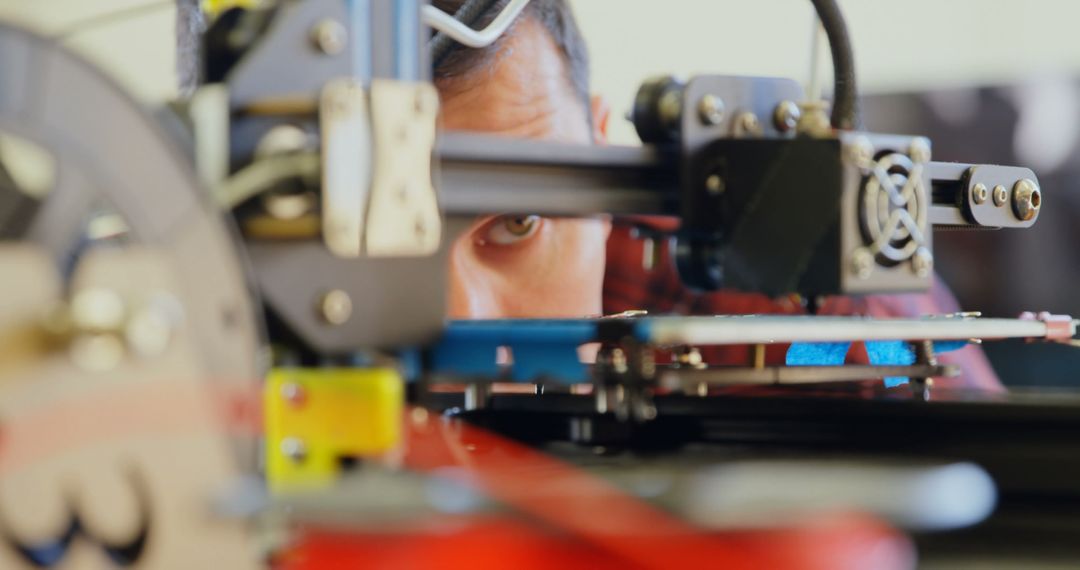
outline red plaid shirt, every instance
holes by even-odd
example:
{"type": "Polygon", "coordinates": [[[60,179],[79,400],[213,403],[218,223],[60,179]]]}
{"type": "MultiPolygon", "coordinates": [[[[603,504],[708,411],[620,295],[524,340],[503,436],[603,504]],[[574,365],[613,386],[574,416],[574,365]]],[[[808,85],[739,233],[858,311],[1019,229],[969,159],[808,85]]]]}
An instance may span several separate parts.
{"type": "MultiPolygon", "coordinates": [[[[631,237],[632,228],[617,225],[613,228],[607,251],[607,268],[604,285],[604,311],[608,314],[640,309],[655,314],[719,315],[738,314],[806,314],[806,310],[795,295],[774,300],[764,295],[727,290],[707,293],[697,293],[686,288],[679,280],[665,240],[655,240],[656,262],[651,272],[643,268],[644,241],[631,237]]],[[[818,315],[864,315],[878,317],[907,317],[958,312],[957,303],[944,284],[935,278],[932,290],[927,294],[869,296],[860,298],[846,297],[828,297],[819,308],[818,315]]],[[[948,388],[973,388],[1000,391],[1002,387],[980,347],[969,346],[958,351],[940,356],[939,361],[960,366],[960,377],[938,380],[937,386],[948,388]]],[[[752,362],[751,346],[708,347],[701,352],[707,363],[722,365],[744,365],[752,362]]],[[[766,349],[766,363],[783,365],[787,345],[769,345],[766,349]]],[[[868,364],[868,359],[864,345],[856,343],[847,356],[847,362],[855,364],[868,364]]],[[[658,221],[656,225],[670,225],[658,221]]]]}

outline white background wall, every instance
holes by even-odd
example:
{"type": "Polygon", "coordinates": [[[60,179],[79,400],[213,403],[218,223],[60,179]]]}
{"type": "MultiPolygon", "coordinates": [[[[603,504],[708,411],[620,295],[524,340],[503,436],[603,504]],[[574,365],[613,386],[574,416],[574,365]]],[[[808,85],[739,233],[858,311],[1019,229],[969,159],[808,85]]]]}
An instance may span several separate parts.
{"type": "MultiPolygon", "coordinates": [[[[1080,72],[1080,0],[841,0],[854,38],[858,69],[864,91],[874,91],[1019,80],[1036,74],[1080,72]]],[[[667,72],[685,75],[707,72],[785,76],[805,80],[808,75],[811,10],[807,0],[571,0],[590,44],[594,61],[594,89],[610,98],[618,116],[625,111],[640,80],[650,75],[667,72]]],[[[0,19],[15,20],[55,33],[101,13],[151,4],[161,8],[74,36],[69,43],[105,66],[141,97],[152,100],[164,99],[174,93],[173,13],[171,0],[0,0],[0,19]]],[[[612,138],[621,143],[634,139],[629,126],[615,120],[612,138]]]]}
{"type": "MultiPolygon", "coordinates": [[[[1019,80],[1031,74],[1080,71],[1080,2],[1073,0],[840,0],[853,38],[858,73],[863,92],[1019,80]]],[[[594,87],[610,98],[617,110],[627,109],[637,85],[646,76],[666,72],[689,75],[702,72],[783,76],[806,81],[809,75],[812,8],[808,0],[576,0],[572,1],[590,44],[594,59],[594,87]]],[[[623,142],[633,136],[629,124],[612,124],[613,138],[623,142]]]]}

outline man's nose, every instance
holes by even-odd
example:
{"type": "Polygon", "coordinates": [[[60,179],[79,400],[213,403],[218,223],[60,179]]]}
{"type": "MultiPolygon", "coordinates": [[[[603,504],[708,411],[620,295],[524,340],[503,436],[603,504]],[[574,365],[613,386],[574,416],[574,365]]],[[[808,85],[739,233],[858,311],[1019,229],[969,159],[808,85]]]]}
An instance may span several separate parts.
{"type": "Polygon", "coordinates": [[[497,276],[491,275],[491,269],[469,254],[465,247],[456,246],[451,250],[449,270],[448,314],[449,318],[465,319],[497,318],[504,315],[504,309],[497,285],[497,276]]]}

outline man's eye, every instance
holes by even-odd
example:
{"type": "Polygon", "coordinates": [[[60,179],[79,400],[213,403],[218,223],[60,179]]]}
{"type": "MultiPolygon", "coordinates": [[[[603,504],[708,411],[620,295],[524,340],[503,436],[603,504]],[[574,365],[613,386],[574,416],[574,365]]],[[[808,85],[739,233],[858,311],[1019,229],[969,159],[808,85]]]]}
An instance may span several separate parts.
{"type": "Polygon", "coordinates": [[[483,238],[483,242],[499,245],[510,245],[532,237],[538,231],[542,224],[542,219],[535,215],[513,215],[501,217],[493,221],[483,238]]]}

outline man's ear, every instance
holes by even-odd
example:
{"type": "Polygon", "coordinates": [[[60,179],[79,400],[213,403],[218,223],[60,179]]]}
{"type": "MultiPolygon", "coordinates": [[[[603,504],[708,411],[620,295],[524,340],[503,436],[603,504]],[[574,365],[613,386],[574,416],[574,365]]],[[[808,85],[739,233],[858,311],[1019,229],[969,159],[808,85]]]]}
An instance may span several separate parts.
{"type": "Polygon", "coordinates": [[[611,108],[606,99],[598,95],[593,95],[590,100],[592,116],[592,135],[594,143],[599,144],[605,144],[608,139],[608,128],[611,112],[611,108]]]}

